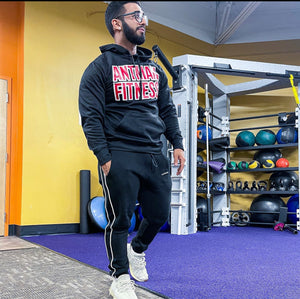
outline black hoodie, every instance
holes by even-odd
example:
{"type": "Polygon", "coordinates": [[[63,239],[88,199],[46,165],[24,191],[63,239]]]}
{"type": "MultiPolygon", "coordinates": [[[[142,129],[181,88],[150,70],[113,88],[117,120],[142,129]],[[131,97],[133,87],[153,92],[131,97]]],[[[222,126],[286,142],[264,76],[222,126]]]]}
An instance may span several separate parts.
{"type": "Polygon", "coordinates": [[[137,47],[137,55],[131,55],[127,49],[115,44],[111,44],[100,47],[102,54],[89,64],[82,76],[79,91],[79,108],[83,130],[87,139],[89,148],[93,151],[101,166],[111,159],[110,150],[120,150],[134,152],[161,153],[162,145],[160,138],[163,133],[175,149],[179,148],[183,149],[182,138],[179,128],[176,111],[169,90],[167,78],[162,68],[151,60],[152,51],[141,47],[137,47]]]}

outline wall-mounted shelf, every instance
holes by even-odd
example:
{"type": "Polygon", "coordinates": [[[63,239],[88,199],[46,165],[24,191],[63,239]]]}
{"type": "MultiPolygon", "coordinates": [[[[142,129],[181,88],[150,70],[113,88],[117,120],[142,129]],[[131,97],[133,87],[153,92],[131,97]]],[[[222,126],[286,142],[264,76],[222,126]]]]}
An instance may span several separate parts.
{"type": "Polygon", "coordinates": [[[298,171],[299,168],[297,167],[292,167],[282,168],[277,167],[273,168],[264,168],[248,169],[250,168],[246,169],[239,170],[241,169],[231,170],[226,170],[227,173],[231,173],[246,172],[250,173],[251,172],[270,172],[287,171],[298,171]]]}
{"type": "Polygon", "coordinates": [[[268,149],[272,149],[276,148],[277,149],[293,147],[297,148],[298,147],[298,143],[290,143],[286,144],[280,144],[266,145],[243,147],[228,147],[227,146],[226,151],[230,152],[237,151],[255,151],[268,149]]]}

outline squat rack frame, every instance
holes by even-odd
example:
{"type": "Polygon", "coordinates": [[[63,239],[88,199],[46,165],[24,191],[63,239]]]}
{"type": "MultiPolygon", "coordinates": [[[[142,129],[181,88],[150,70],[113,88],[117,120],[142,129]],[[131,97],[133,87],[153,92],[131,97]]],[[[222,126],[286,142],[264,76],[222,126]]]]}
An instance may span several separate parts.
{"type": "MultiPolygon", "coordinates": [[[[198,85],[205,90],[206,135],[208,139],[208,126],[212,128],[212,138],[230,137],[230,96],[245,95],[291,87],[290,77],[293,76],[294,83],[298,88],[298,94],[300,98],[300,66],[287,65],[241,60],[192,55],[183,55],[173,58],[173,69],[177,75],[173,77],[173,100],[176,107],[186,155],[186,165],[183,172],[180,176],[176,176],[177,167],[171,160],[172,180],[171,213],[171,233],[179,235],[197,233],[197,142],[198,100],[198,85]],[[233,76],[240,76],[252,78],[257,78],[257,80],[229,85],[225,85],[214,76],[218,74],[233,76]],[[208,94],[213,98],[209,99],[208,94]]],[[[207,163],[207,181],[212,174],[213,181],[224,183],[225,191],[213,195],[212,213],[210,188],[207,188],[208,210],[210,220],[210,211],[213,215],[213,224],[224,226],[230,226],[230,195],[226,192],[228,188],[228,173],[224,172],[218,174],[210,172],[209,163],[207,163]]],[[[207,138],[206,147],[207,162],[210,158],[215,159],[223,158],[227,162],[230,155],[225,151],[212,152],[209,147],[209,143],[207,138]]],[[[295,109],[297,118],[295,127],[298,128],[299,111],[300,107],[298,102],[295,109]]],[[[300,169],[300,156],[299,152],[300,134],[298,134],[298,169],[300,169]]],[[[300,213],[298,208],[297,213],[297,230],[300,230],[300,213]]]]}

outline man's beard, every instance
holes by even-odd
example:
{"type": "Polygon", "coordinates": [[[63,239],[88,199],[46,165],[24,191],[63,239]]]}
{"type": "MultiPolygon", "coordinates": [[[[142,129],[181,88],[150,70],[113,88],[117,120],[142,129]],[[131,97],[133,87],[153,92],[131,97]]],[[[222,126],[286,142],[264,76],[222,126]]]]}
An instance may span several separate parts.
{"type": "Polygon", "coordinates": [[[145,35],[143,34],[140,36],[132,29],[128,26],[126,22],[122,21],[124,32],[125,35],[128,41],[135,45],[140,45],[144,43],[145,41],[145,35]]]}

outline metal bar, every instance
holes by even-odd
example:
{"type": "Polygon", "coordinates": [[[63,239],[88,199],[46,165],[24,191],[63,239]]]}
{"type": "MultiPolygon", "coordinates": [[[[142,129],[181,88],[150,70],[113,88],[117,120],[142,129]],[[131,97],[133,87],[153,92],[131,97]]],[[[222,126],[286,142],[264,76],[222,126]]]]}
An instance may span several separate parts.
{"type": "MultiPolygon", "coordinates": [[[[231,70],[225,69],[222,71],[218,72],[219,73],[236,75],[245,76],[251,75],[257,78],[269,78],[273,76],[276,80],[280,77],[288,79],[289,75],[287,77],[287,70],[296,72],[300,72],[300,66],[278,64],[270,63],[266,63],[254,61],[220,58],[216,57],[193,55],[184,55],[173,58],[173,65],[185,64],[191,66],[195,71],[208,73],[207,72],[215,73],[219,70],[213,66],[217,63],[228,64],[233,68],[231,70]]],[[[294,84],[299,84],[298,79],[294,77],[294,84]]]]}
{"type": "Polygon", "coordinates": [[[240,131],[249,130],[253,130],[260,129],[269,128],[284,127],[281,125],[272,125],[270,126],[271,125],[267,126],[253,127],[244,128],[236,129],[232,129],[228,131],[233,132],[240,131]]]}
{"type": "MultiPolygon", "coordinates": [[[[229,210],[230,213],[239,212],[244,213],[242,212],[249,213],[254,213],[269,214],[277,214],[281,212],[273,212],[259,211],[255,211],[239,210],[229,210]]],[[[211,214],[217,213],[221,213],[223,211],[212,211],[211,214]]],[[[295,212],[287,212],[287,214],[294,215],[297,213],[295,212]]]]}
{"type": "MultiPolygon", "coordinates": [[[[230,121],[238,121],[245,120],[254,119],[268,117],[272,117],[279,116],[279,112],[278,114],[274,114],[264,115],[249,117],[241,118],[230,119],[230,121]]],[[[294,112],[286,112],[286,114],[291,114],[294,112]]]]}
{"type": "Polygon", "coordinates": [[[218,116],[212,113],[210,113],[211,116],[218,119],[218,120],[223,121],[221,120],[223,119],[218,116]]]}
{"type": "Polygon", "coordinates": [[[213,222],[210,224],[214,225],[218,224],[222,224],[222,222],[220,221],[218,222],[213,222]]]}
{"type": "MultiPolygon", "coordinates": [[[[250,222],[234,221],[230,221],[231,224],[243,224],[243,226],[249,225],[253,224],[251,225],[263,225],[274,226],[274,223],[270,223],[256,222],[250,222]]],[[[286,223],[288,224],[288,226],[292,227],[297,225],[288,223],[286,223]]]]}
{"type": "MultiPolygon", "coordinates": [[[[221,131],[223,130],[211,124],[209,124],[209,127],[213,128],[219,131],[221,131]]],[[[198,121],[201,123],[206,124],[206,122],[202,121],[198,121]]]]}
{"type": "Polygon", "coordinates": [[[209,125],[212,129],[213,128],[219,131],[223,131],[221,129],[211,124],[209,125]]]}
{"type": "MultiPolygon", "coordinates": [[[[220,117],[216,115],[211,112],[210,111],[210,115],[215,118],[221,121],[222,121],[222,117],[221,119],[220,117]]],[[[202,119],[202,122],[200,119],[199,122],[204,123],[205,123],[202,119]]]]}
{"type": "MultiPolygon", "coordinates": [[[[266,214],[280,214],[280,212],[275,212],[259,211],[253,211],[237,210],[229,210],[229,212],[235,213],[233,212],[249,213],[266,214]]],[[[294,215],[297,213],[295,212],[287,212],[287,214],[294,215]]]]}
{"type": "Polygon", "coordinates": [[[243,210],[229,210],[229,212],[243,212],[248,213],[252,213],[256,214],[254,213],[261,214],[278,214],[281,212],[277,211],[279,212],[273,211],[274,212],[262,211],[253,211],[249,210],[251,211],[243,210]]]}
{"type": "MultiPolygon", "coordinates": [[[[210,184],[210,180],[209,159],[210,161],[209,152],[209,136],[208,132],[210,117],[210,107],[208,95],[208,84],[205,84],[205,104],[206,124],[206,151],[207,169],[206,168],[207,173],[207,214],[210,215],[211,207],[211,200],[210,187],[209,189],[210,184]]],[[[208,219],[208,228],[211,228],[211,220],[209,216],[208,219]]]]}
{"type": "MultiPolygon", "coordinates": [[[[258,225],[263,225],[270,226],[274,226],[274,223],[270,223],[256,222],[240,222],[240,223],[244,223],[242,224],[247,225],[251,224],[258,225]]],[[[230,221],[230,223],[236,223],[236,222],[234,222],[230,221]]],[[[237,222],[238,223],[239,223],[239,222],[237,222]]]]}
{"type": "MultiPolygon", "coordinates": [[[[186,225],[186,227],[189,227],[192,223],[192,214],[191,210],[192,206],[192,198],[191,194],[192,186],[191,187],[192,183],[191,180],[188,185],[188,195],[189,193],[188,202],[188,221],[186,225]]],[[[193,124],[192,113],[193,113],[192,104],[193,106],[193,101],[189,101],[191,102],[188,102],[189,110],[189,144],[192,145],[192,140],[196,137],[192,136],[193,132],[192,128],[193,124]]],[[[191,162],[194,157],[193,158],[191,147],[188,154],[190,163],[188,170],[189,172],[189,178],[192,178],[192,172],[193,170],[191,166],[191,162]]]]}
{"type": "Polygon", "coordinates": [[[211,214],[217,213],[221,213],[223,211],[212,211],[211,214]]]}
{"type": "Polygon", "coordinates": [[[234,191],[228,190],[230,191],[226,191],[226,194],[232,194],[249,195],[269,195],[278,195],[283,197],[286,196],[292,196],[298,194],[298,190],[292,191],[250,191],[252,190],[246,191],[234,191]]]}

